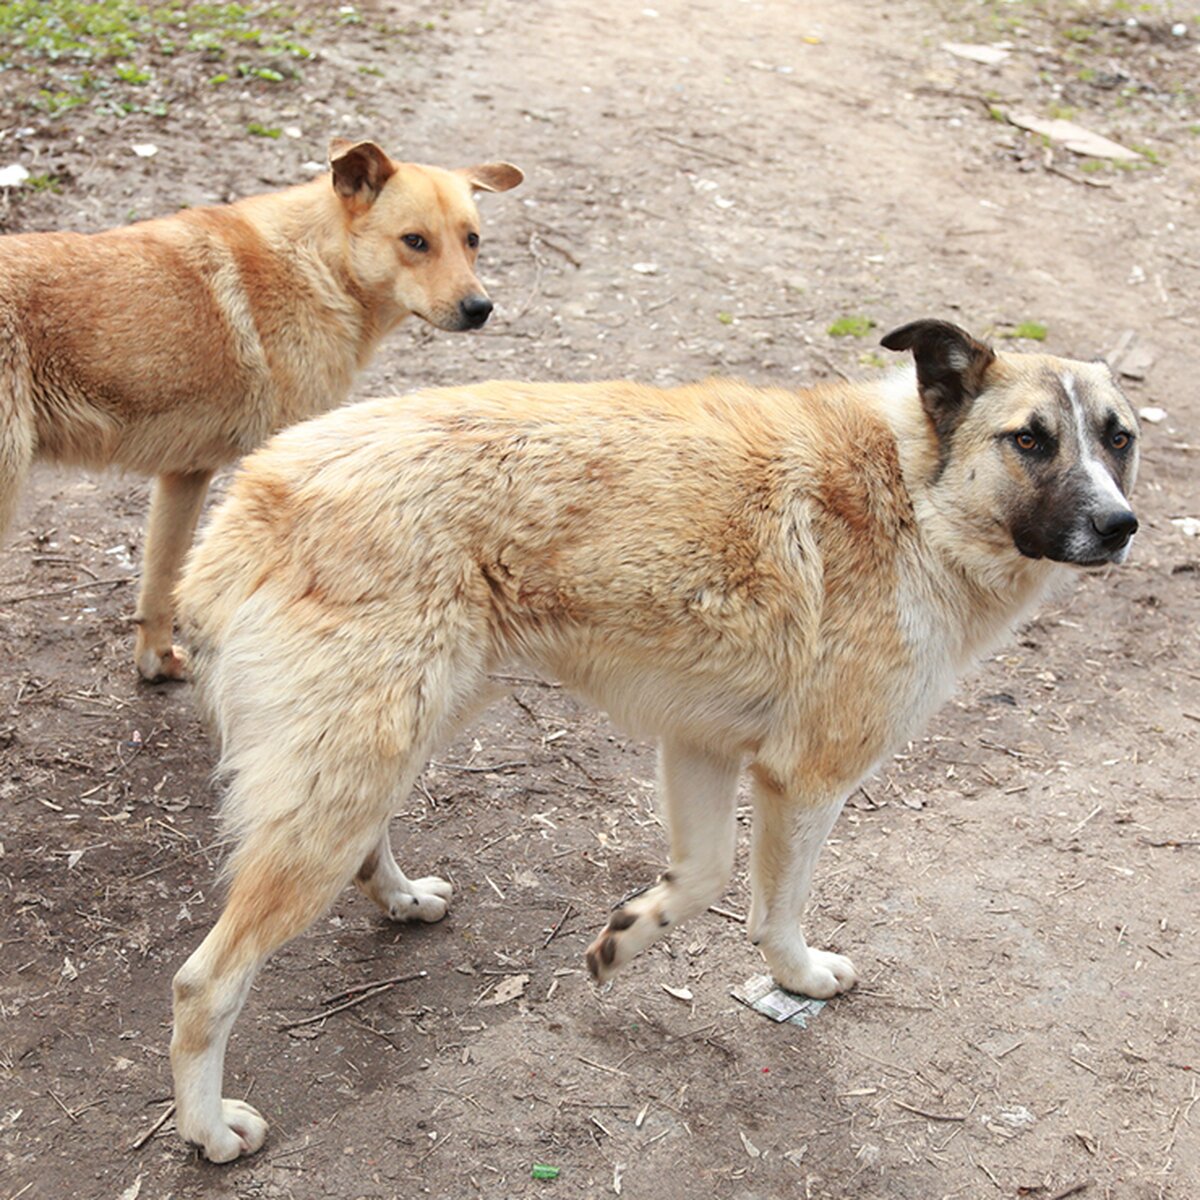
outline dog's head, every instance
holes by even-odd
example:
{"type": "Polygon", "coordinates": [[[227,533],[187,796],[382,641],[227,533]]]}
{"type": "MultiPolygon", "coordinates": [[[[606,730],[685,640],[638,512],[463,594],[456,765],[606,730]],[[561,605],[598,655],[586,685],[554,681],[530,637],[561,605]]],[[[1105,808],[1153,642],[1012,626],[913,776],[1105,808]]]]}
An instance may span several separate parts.
{"type": "Polygon", "coordinates": [[[374,142],[334,139],[329,150],[333,189],[340,198],[349,236],[350,268],[357,286],[365,291],[373,305],[389,309],[396,320],[412,312],[438,328],[455,331],[478,328],[486,322],[493,306],[474,270],[480,243],[479,217],[473,198],[474,191],[507,191],[523,181],[522,171],[503,161],[454,170],[393,161],[374,142]]]}
{"type": "Polygon", "coordinates": [[[1137,418],[1105,363],[1065,360],[1046,355],[998,354],[954,324],[922,319],[888,333],[881,342],[888,349],[913,351],[917,388],[938,459],[932,475],[942,511],[956,511],[976,535],[994,547],[1008,546],[1026,557],[1087,566],[1124,562],[1139,524],[1126,498],[1137,474],[1137,418]]]}

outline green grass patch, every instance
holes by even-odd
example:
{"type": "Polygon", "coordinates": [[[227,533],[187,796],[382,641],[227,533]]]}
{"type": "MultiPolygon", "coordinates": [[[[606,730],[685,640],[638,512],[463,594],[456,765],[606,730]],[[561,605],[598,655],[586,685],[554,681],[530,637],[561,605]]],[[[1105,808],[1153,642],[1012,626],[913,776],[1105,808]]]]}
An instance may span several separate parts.
{"type": "Polygon", "coordinates": [[[830,336],[839,337],[852,337],[861,338],[867,336],[877,323],[870,317],[863,315],[847,315],[837,319],[828,327],[827,332],[830,336]]]}
{"type": "Polygon", "coordinates": [[[79,0],[21,0],[0,4],[0,68],[30,77],[25,91],[30,106],[53,116],[84,103],[94,104],[119,115],[128,112],[166,113],[161,99],[156,106],[139,93],[161,91],[172,62],[186,56],[222,64],[221,79],[237,75],[276,84],[299,74],[296,64],[312,57],[312,51],[296,39],[314,30],[313,22],[301,21],[293,8],[275,3],[144,4],[121,0],[84,3],[79,0]]]}
{"type": "Polygon", "coordinates": [[[253,136],[257,136],[272,139],[279,139],[282,135],[282,128],[268,127],[256,121],[247,124],[247,132],[253,136]]]}
{"type": "Polygon", "coordinates": [[[1040,342],[1046,339],[1048,331],[1046,326],[1038,322],[1030,321],[1020,322],[1014,329],[1001,331],[998,335],[1003,338],[1032,340],[1040,342]]]}
{"type": "Polygon", "coordinates": [[[60,195],[62,188],[61,181],[51,173],[31,174],[25,181],[25,186],[36,192],[47,192],[60,195]]]}

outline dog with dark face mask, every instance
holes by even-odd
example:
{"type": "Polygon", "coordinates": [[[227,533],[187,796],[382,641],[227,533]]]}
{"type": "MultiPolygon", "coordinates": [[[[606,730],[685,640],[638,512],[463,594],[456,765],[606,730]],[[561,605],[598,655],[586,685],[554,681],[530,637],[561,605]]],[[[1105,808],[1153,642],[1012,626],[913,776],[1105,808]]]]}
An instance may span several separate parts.
{"type": "Polygon", "coordinates": [[[221,741],[227,827],[234,841],[227,908],[176,977],[172,1052],[179,1132],[222,1162],[260,1147],[267,1125],[250,1105],[220,1095],[226,1040],[256,971],[269,952],[310,925],[351,880],[392,919],[438,921],[446,911],[451,887],[436,877],[409,880],[391,856],[387,824],[430,755],[497,691],[492,676],[519,666],[544,672],[660,744],[660,790],[672,861],[658,882],[620,904],[586,954],[593,976],[605,981],[669,929],[702,913],[721,896],[735,862],[737,777],[748,768],[754,783],[749,935],[784,988],[824,998],[852,987],[856,971],[846,956],[809,947],[800,927],[815,859],[847,796],[893,749],[915,735],[963,672],[1002,638],[1066,568],[1124,561],[1137,523],[1126,498],[1137,469],[1136,417],[1104,364],[995,352],[954,325],[924,319],[890,332],[883,345],[913,352],[914,366],[876,383],[837,383],[795,393],[719,379],[667,391],[628,383],[496,383],[365,402],[290,428],[247,461],[193,556],[178,594],[200,698],[221,741]]]}

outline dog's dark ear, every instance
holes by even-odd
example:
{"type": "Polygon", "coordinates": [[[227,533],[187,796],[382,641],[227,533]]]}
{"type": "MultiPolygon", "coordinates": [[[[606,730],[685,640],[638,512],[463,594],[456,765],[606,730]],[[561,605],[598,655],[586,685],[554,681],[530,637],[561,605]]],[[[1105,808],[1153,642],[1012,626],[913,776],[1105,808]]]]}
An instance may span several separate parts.
{"type": "Polygon", "coordinates": [[[370,141],[353,142],[338,138],[331,141],[329,147],[329,160],[333,175],[333,185],[336,192],[345,199],[355,199],[367,205],[371,204],[396,170],[396,165],[378,145],[370,141]]]}
{"type": "Polygon", "coordinates": [[[912,350],[915,359],[919,394],[924,408],[931,420],[940,439],[945,438],[955,427],[971,401],[983,390],[986,373],[995,360],[995,354],[990,347],[978,341],[960,327],[945,321],[921,319],[902,326],[886,334],[880,341],[885,348],[898,351],[912,350]]]}
{"type": "Polygon", "coordinates": [[[523,171],[508,162],[492,162],[458,169],[458,173],[466,179],[473,189],[491,192],[502,192],[517,187],[524,179],[523,171]]]}

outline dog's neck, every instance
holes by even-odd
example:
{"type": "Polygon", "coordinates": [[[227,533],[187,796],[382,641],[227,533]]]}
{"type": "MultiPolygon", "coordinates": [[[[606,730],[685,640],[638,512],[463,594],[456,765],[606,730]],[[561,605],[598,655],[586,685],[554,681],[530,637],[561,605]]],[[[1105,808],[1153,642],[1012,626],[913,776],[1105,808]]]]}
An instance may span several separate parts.
{"type": "Polygon", "coordinates": [[[289,247],[294,258],[298,247],[308,252],[302,259],[313,278],[311,283],[323,298],[325,309],[354,329],[359,369],[370,358],[381,339],[409,314],[395,308],[389,297],[374,296],[361,286],[350,268],[349,235],[343,204],[332,187],[328,174],[310,182],[261,197],[249,197],[234,204],[267,242],[289,247]],[[322,286],[322,274],[336,286],[322,286]]]}
{"type": "Polygon", "coordinates": [[[992,524],[976,529],[950,496],[938,445],[917,393],[915,372],[911,366],[898,370],[881,381],[876,392],[878,407],[895,434],[903,477],[924,547],[920,568],[946,616],[945,630],[953,659],[961,668],[984,654],[1018,625],[1065,571],[1059,564],[1020,556],[1007,530],[992,524]]]}

